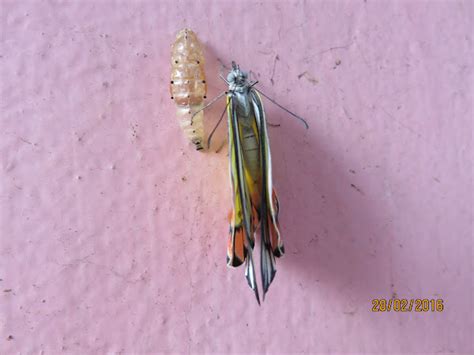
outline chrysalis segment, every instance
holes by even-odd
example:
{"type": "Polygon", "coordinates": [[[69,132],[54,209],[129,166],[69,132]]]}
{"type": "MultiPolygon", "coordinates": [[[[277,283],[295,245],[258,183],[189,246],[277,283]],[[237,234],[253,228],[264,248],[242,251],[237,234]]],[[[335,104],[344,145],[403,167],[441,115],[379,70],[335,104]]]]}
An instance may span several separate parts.
{"type": "Polygon", "coordinates": [[[193,113],[199,111],[204,105],[204,99],[206,98],[207,88],[204,69],[204,58],[202,48],[195,33],[188,29],[183,29],[177,34],[176,39],[172,47],[172,56],[171,60],[172,66],[170,87],[171,97],[177,106],[177,117],[180,125],[186,136],[195,146],[197,150],[203,149],[204,132],[203,111],[201,111],[192,117],[193,113]]]}

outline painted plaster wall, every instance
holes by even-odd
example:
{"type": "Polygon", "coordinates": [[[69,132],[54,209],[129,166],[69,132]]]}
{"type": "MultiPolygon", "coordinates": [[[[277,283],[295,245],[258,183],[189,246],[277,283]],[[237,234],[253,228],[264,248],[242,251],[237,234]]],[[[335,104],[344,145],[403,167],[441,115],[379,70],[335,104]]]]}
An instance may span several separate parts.
{"type": "MultiPolygon", "coordinates": [[[[165,1],[128,2],[124,1],[4,1],[0,2],[1,33],[0,56],[1,95],[0,170],[0,267],[1,353],[77,354],[186,352],[247,353],[385,352],[472,353],[472,270],[472,47],[473,1],[368,1],[165,1]],[[226,150],[198,153],[182,138],[169,97],[169,49],[175,32],[186,25],[196,31],[206,47],[209,98],[226,88],[217,76],[221,64],[235,60],[257,75],[262,90],[309,121],[309,131],[269,103],[266,110],[270,120],[282,126],[270,129],[274,166],[274,178],[281,202],[281,226],[288,253],[278,263],[278,273],[263,306],[258,307],[240,269],[230,270],[224,264],[230,202],[226,150]],[[372,298],[444,298],[445,310],[441,313],[371,313],[372,298]]],[[[215,123],[223,107],[223,101],[206,113],[208,129],[215,123]]],[[[225,125],[215,140],[215,151],[225,137],[225,125]]]]}

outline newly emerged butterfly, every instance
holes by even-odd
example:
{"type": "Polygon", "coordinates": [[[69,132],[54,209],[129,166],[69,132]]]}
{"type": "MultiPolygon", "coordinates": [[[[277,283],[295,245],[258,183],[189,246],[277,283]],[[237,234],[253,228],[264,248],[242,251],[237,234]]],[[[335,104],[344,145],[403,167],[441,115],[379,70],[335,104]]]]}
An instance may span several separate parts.
{"type": "MultiPolygon", "coordinates": [[[[248,74],[244,72],[233,61],[231,70],[226,79],[222,77],[228,85],[228,91],[218,96],[204,107],[209,106],[220,97],[227,94],[227,105],[229,136],[229,151],[230,177],[233,195],[233,209],[230,216],[230,231],[227,250],[227,266],[236,267],[245,263],[245,275],[249,285],[253,290],[260,305],[260,300],[256,278],[253,253],[255,245],[255,236],[259,231],[261,252],[260,260],[261,278],[263,289],[263,299],[276,273],[275,257],[281,257],[284,253],[284,247],[281,236],[278,222],[279,204],[277,196],[273,187],[271,158],[265,113],[260,94],[264,96],[272,102],[304,123],[308,129],[306,121],[283,107],[254,87],[257,82],[251,83],[248,78],[248,74]]],[[[215,130],[216,126],[208,139],[208,145],[215,130]]],[[[222,115],[217,125],[222,121],[222,115]]]]}
{"type": "Polygon", "coordinates": [[[233,208],[227,254],[227,262],[229,266],[238,266],[245,262],[245,274],[249,285],[254,291],[258,302],[260,303],[253,260],[253,251],[255,243],[254,234],[260,226],[261,260],[261,273],[264,298],[276,273],[275,258],[284,255],[284,248],[279,229],[278,220],[279,206],[277,196],[273,188],[272,181],[271,159],[265,114],[261,98],[248,79],[247,74],[243,72],[233,62],[233,67],[227,77],[227,81],[229,86],[227,100],[229,132],[229,150],[231,183],[233,194],[233,208]]]}
{"type": "Polygon", "coordinates": [[[206,95],[207,87],[204,69],[204,59],[202,47],[195,33],[189,29],[183,29],[177,34],[176,39],[172,47],[172,54],[171,61],[172,65],[170,87],[171,97],[177,106],[177,115],[180,125],[188,139],[194,144],[197,150],[203,150],[204,127],[202,106],[206,95]],[[196,111],[200,111],[195,115],[191,114],[196,111]]]}

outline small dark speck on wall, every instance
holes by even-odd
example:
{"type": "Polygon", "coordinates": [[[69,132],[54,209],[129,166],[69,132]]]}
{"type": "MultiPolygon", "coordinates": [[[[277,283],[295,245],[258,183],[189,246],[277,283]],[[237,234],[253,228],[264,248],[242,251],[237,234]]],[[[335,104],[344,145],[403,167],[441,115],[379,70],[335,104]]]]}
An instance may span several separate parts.
{"type": "Polygon", "coordinates": [[[354,184],[349,185],[361,194],[364,195],[365,195],[363,191],[354,184]]]}

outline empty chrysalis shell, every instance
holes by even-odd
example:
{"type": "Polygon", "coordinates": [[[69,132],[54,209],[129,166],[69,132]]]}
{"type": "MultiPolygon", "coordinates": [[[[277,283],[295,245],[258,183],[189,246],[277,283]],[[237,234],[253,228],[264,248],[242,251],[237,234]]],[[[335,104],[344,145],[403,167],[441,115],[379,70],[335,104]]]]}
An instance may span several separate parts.
{"type": "Polygon", "coordinates": [[[195,146],[197,150],[201,150],[205,147],[203,143],[204,137],[204,125],[203,118],[204,114],[202,110],[207,91],[207,87],[204,69],[204,59],[202,47],[195,33],[189,29],[183,29],[177,34],[176,39],[172,47],[172,53],[171,62],[172,66],[170,87],[171,97],[174,100],[177,107],[177,117],[180,125],[186,136],[195,146]],[[200,112],[193,116],[199,109],[200,112]]]}

